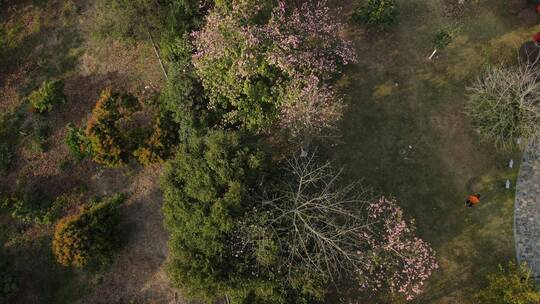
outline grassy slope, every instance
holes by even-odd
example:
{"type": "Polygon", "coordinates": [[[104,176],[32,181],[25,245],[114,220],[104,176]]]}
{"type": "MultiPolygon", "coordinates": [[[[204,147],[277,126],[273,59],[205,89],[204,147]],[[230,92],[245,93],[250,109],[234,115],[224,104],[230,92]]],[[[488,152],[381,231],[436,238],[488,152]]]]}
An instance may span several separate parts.
{"type": "Polygon", "coordinates": [[[485,64],[491,61],[498,61],[503,52],[513,55],[514,47],[529,37],[534,30],[519,27],[516,16],[509,16],[506,1],[491,2],[491,7],[483,5],[475,14],[477,18],[461,19],[462,29],[451,45],[432,62],[426,59],[433,49],[433,37],[439,27],[450,22],[443,15],[441,2],[432,0],[401,0],[400,26],[391,33],[370,35],[358,32],[352,34],[356,41],[360,62],[348,72],[342,84],[350,98],[351,106],[343,124],[344,142],[336,156],[352,177],[364,179],[365,183],[373,186],[381,193],[394,196],[401,202],[407,214],[416,219],[419,234],[430,242],[436,250],[441,267],[429,282],[425,294],[418,299],[417,303],[474,303],[474,291],[483,285],[485,272],[494,270],[499,263],[505,264],[514,257],[512,228],[513,194],[503,188],[506,178],[515,179],[517,170],[506,169],[509,158],[519,159],[519,153],[497,152],[491,144],[478,142],[464,113],[465,87],[485,64]],[[464,208],[465,197],[472,191],[483,193],[482,205],[473,209],[464,208]]]}

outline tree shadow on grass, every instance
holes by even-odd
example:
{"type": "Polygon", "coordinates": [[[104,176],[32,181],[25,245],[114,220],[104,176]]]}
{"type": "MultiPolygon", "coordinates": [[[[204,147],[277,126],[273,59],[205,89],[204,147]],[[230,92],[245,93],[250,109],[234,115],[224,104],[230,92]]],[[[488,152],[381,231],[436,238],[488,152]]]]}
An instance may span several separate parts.
{"type": "Polygon", "coordinates": [[[17,255],[16,266],[21,276],[21,284],[18,291],[15,295],[12,303],[30,304],[47,303],[54,303],[63,304],[74,303],[81,295],[86,293],[85,289],[86,285],[81,282],[79,274],[80,271],[72,268],[62,266],[55,261],[50,248],[51,237],[43,236],[18,246],[17,251],[23,253],[17,255]]]}
{"type": "MultiPolygon", "coordinates": [[[[162,195],[157,184],[159,177],[160,169],[156,168],[146,168],[143,173],[135,177],[131,186],[127,187],[130,197],[122,207],[121,239],[124,239],[125,245],[118,255],[108,271],[104,274],[103,279],[81,303],[128,303],[132,300],[136,303],[171,303],[179,297],[176,291],[169,287],[168,282],[162,268],[167,256],[167,243],[168,236],[162,224],[163,218],[161,212],[162,195]]],[[[189,303],[180,300],[179,303],[189,303]]]]}

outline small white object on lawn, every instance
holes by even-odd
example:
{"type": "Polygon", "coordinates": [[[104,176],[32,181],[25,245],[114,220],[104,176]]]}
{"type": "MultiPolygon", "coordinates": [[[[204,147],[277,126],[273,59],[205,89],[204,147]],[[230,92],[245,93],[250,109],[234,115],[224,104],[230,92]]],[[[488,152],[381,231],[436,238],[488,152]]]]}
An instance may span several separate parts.
{"type": "Polygon", "coordinates": [[[435,49],[429,57],[429,58],[427,59],[432,60],[433,56],[437,53],[437,49],[435,49]]]}
{"type": "Polygon", "coordinates": [[[512,158],[509,162],[509,168],[513,168],[514,162],[512,158]]]}
{"type": "Polygon", "coordinates": [[[506,189],[510,189],[510,180],[507,179],[506,184],[506,189]]]}

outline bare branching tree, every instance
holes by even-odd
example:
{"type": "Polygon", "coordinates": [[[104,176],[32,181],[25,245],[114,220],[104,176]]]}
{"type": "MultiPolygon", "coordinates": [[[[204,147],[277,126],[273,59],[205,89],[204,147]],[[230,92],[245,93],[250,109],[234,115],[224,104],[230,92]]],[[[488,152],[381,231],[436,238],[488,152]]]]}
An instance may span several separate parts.
{"type": "Polygon", "coordinates": [[[313,271],[333,275],[339,275],[343,271],[354,272],[362,262],[362,256],[357,253],[364,251],[362,247],[367,241],[360,232],[369,227],[370,223],[358,211],[363,209],[370,200],[370,193],[356,184],[344,186],[339,186],[340,171],[336,173],[328,162],[320,165],[316,162],[315,157],[312,155],[307,157],[294,157],[287,161],[290,177],[277,189],[262,200],[262,205],[265,210],[270,210],[271,214],[266,223],[285,244],[280,245],[286,249],[287,256],[283,261],[283,267],[302,261],[313,271]]]}
{"type": "Polygon", "coordinates": [[[343,185],[340,178],[342,171],[334,170],[329,162],[320,164],[312,154],[305,157],[295,156],[287,160],[287,172],[279,185],[264,194],[260,200],[260,204],[249,217],[250,226],[249,231],[251,247],[258,247],[264,249],[276,245],[279,257],[275,262],[277,271],[294,276],[291,272],[300,265],[309,274],[334,280],[340,277],[356,278],[362,287],[377,290],[385,286],[393,292],[402,293],[411,298],[420,292],[420,287],[437,266],[433,252],[428,244],[413,236],[413,230],[403,218],[402,210],[398,207],[396,201],[383,198],[374,199],[371,192],[357,183],[343,185]]]}
{"type": "Polygon", "coordinates": [[[466,110],[472,121],[473,125],[484,139],[495,142],[499,147],[507,148],[515,145],[520,138],[525,142],[535,136],[540,130],[540,70],[530,65],[523,64],[515,67],[489,67],[468,90],[469,103],[466,110]]]}

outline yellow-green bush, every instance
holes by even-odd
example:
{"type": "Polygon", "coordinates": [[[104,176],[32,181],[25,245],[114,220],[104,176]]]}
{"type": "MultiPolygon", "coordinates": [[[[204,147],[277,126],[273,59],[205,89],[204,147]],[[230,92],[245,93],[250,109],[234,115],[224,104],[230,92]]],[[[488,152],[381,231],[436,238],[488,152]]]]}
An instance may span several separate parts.
{"type": "Polygon", "coordinates": [[[158,114],[153,123],[152,132],[148,138],[144,142],[133,154],[142,165],[149,165],[155,163],[161,163],[169,157],[172,153],[173,147],[175,147],[178,141],[177,125],[173,121],[172,116],[162,112],[158,114]]]}
{"type": "Polygon", "coordinates": [[[178,126],[173,120],[172,113],[162,109],[150,101],[143,104],[133,95],[115,93],[108,89],[103,92],[94,109],[84,134],[76,134],[67,145],[74,146],[75,150],[84,149],[85,155],[91,155],[96,162],[111,167],[118,167],[127,163],[134,157],[143,165],[162,162],[171,154],[178,141],[178,126]]]}
{"type": "Polygon", "coordinates": [[[528,269],[526,265],[516,265],[510,262],[507,268],[499,266],[499,271],[494,273],[488,274],[488,287],[481,290],[478,297],[479,303],[484,304],[529,304],[540,303],[540,292],[529,269],[528,269]]]}
{"type": "Polygon", "coordinates": [[[60,80],[47,80],[42,83],[41,87],[36,90],[32,92],[28,98],[33,108],[36,112],[41,113],[50,112],[56,106],[65,102],[66,101],[66,97],[63,92],[64,88],[64,82],[60,80]]]}
{"type": "Polygon", "coordinates": [[[116,195],[112,199],[84,208],[77,214],[69,216],[59,221],[55,228],[54,237],[52,243],[52,249],[57,261],[64,266],[68,266],[72,265],[81,267],[86,265],[92,261],[102,262],[108,260],[117,246],[117,241],[116,228],[120,219],[118,205],[122,203],[125,198],[123,195],[116,195]]]}
{"type": "Polygon", "coordinates": [[[117,167],[126,163],[131,152],[129,149],[129,144],[132,140],[131,135],[121,131],[120,125],[121,121],[129,120],[133,113],[140,109],[140,105],[138,99],[132,95],[115,93],[109,89],[105,89],[102,93],[92,113],[92,117],[88,122],[85,134],[90,143],[93,157],[95,161],[110,167],[117,167]]]}

